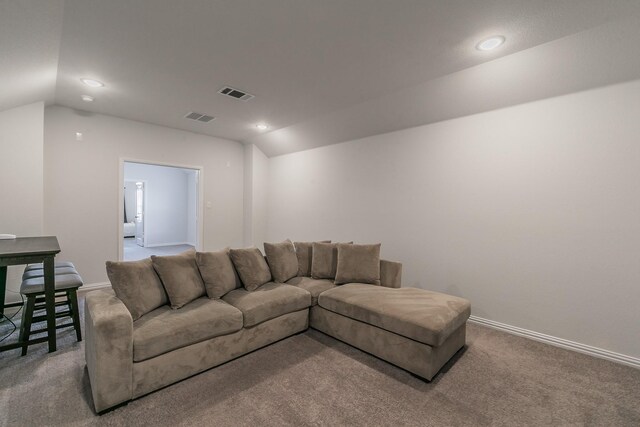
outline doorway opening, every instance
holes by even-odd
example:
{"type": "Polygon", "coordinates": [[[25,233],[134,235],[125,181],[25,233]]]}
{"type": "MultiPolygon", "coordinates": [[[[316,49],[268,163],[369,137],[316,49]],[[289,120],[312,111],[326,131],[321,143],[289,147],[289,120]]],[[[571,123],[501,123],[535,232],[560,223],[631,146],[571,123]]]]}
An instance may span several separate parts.
{"type": "Polygon", "coordinates": [[[132,261],[147,258],[152,255],[174,255],[190,249],[200,249],[202,232],[201,219],[202,198],[200,184],[202,168],[160,164],[154,164],[130,160],[121,160],[121,182],[119,242],[119,259],[127,261],[132,261]]]}

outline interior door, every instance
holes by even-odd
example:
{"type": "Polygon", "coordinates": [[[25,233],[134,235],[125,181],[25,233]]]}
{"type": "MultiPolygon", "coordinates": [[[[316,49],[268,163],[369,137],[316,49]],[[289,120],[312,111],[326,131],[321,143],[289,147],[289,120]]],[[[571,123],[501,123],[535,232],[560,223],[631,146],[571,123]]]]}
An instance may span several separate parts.
{"type": "Polygon", "coordinates": [[[136,209],[135,222],[136,226],[135,239],[137,245],[144,247],[144,189],[144,182],[136,182],[136,209]]]}

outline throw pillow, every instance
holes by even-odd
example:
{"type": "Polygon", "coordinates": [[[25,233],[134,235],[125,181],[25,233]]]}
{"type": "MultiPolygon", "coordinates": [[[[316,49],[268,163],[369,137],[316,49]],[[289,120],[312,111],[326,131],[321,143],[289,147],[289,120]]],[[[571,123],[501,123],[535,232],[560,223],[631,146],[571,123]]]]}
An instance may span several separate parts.
{"type": "Polygon", "coordinates": [[[230,255],[231,259],[246,290],[251,292],[271,280],[271,273],[267,263],[259,249],[255,248],[237,249],[230,249],[230,255]]]}
{"type": "Polygon", "coordinates": [[[163,305],[167,304],[167,296],[162,284],[153,266],[151,259],[144,259],[139,261],[118,262],[106,261],[106,268],[107,274],[116,295],[124,304],[131,314],[134,321],[138,319],[143,315],[163,305]]]}
{"type": "MultiPolygon", "coordinates": [[[[298,269],[297,276],[311,277],[312,253],[313,253],[312,246],[313,242],[294,242],[296,254],[298,265],[298,269]]],[[[331,243],[330,239],[329,240],[321,241],[318,243],[331,243]]]]}
{"type": "Polygon", "coordinates": [[[344,244],[338,244],[337,249],[337,269],[335,279],[335,284],[354,283],[364,283],[380,285],[380,250],[381,244],[362,245],[344,244]]]}
{"type": "Polygon", "coordinates": [[[264,247],[267,260],[274,282],[284,283],[288,280],[296,276],[298,272],[298,260],[293,243],[288,239],[280,243],[264,243],[264,247]]]}
{"type": "MultiPolygon", "coordinates": [[[[315,279],[334,279],[336,274],[337,266],[337,247],[339,243],[330,243],[314,242],[312,245],[312,254],[311,277],[315,279]]],[[[349,244],[353,242],[348,242],[349,244]]]]}
{"type": "Polygon", "coordinates": [[[242,286],[229,255],[229,247],[216,252],[196,252],[196,262],[201,275],[209,298],[220,298],[230,291],[242,286]]]}
{"type": "Polygon", "coordinates": [[[177,255],[169,256],[151,256],[154,268],[158,274],[164,286],[171,304],[171,308],[176,309],[183,307],[186,304],[206,294],[205,287],[196,262],[196,252],[192,250],[177,255]]]}

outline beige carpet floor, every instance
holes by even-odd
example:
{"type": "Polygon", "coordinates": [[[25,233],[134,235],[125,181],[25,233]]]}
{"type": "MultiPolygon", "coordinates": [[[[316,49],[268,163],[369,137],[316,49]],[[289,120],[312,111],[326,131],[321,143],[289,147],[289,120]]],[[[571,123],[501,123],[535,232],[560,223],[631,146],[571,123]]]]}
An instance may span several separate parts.
{"type": "Polygon", "coordinates": [[[640,426],[640,370],[557,348],[476,325],[469,324],[467,344],[430,384],[398,368],[314,330],[304,332],[131,402],[101,416],[94,415],[82,343],[76,343],[72,331],[59,333],[59,351],[48,355],[44,344],[32,347],[26,357],[19,357],[17,351],[0,354],[0,426],[93,425],[122,426],[281,426],[334,425],[391,426],[522,426],[640,426]]]}

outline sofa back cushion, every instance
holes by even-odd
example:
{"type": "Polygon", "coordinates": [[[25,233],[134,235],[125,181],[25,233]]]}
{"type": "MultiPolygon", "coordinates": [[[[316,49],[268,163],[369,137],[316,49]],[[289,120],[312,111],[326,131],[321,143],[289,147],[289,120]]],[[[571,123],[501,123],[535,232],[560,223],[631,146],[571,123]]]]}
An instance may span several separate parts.
{"type": "Polygon", "coordinates": [[[214,299],[220,298],[230,291],[242,286],[242,284],[232,263],[229,253],[230,248],[226,248],[216,252],[196,252],[196,262],[204,283],[208,297],[214,299]]]}
{"type": "Polygon", "coordinates": [[[265,254],[272,276],[274,282],[284,283],[298,274],[298,260],[294,246],[290,239],[288,239],[280,243],[264,243],[265,254]]]}
{"type": "Polygon", "coordinates": [[[151,256],[154,268],[158,274],[163,284],[168,296],[172,308],[177,309],[194,300],[206,294],[205,286],[197,266],[196,259],[196,252],[192,250],[177,255],[169,256],[151,256]]]}
{"type": "Polygon", "coordinates": [[[131,314],[134,321],[138,319],[142,316],[167,303],[167,296],[159,277],[154,269],[151,259],[147,258],[139,261],[116,262],[106,261],[106,270],[113,289],[116,295],[124,304],[131,314]]]}
{"type": "MultiPolygon", "coordinates": [[[[294,242],[295,249],[298,265],[298,269],[297,276],[306,277],[311,277],[312,258],[313,248],[312,246],[313,242],[294,242]]],[[[330,240],[319,241],[318,243],[331,243],[330,240]]]]}
{"type": "Polygon", "coordinates": [[[367,245],[355,244],[337,244],[337,267],[335,279],[335,284],[354,283],[359,283],[380,285],[380,250],[381,244],[371,244],[367,245]]]}
{"type": "Polygon", "coordinates": [[[246,290],[251,292],[271,280],[272,276],[268,265],[262,254],[257,247],[242,249],[230,249],[230,255],[231,259],[246,290]]]}
{"type": "MultiPolygon", "coordinates": [[[[312,246],[312,256],[311,277],[315,279],[334,279],[336,274],[337,266],[337,251],[338,243],[330,243],[314,242],[312,246]]],[[[350,244],[354,242],[349,242],[346,244],[350,244]]]]}

